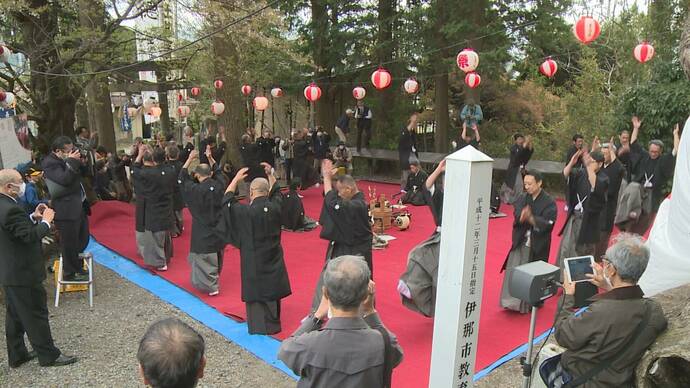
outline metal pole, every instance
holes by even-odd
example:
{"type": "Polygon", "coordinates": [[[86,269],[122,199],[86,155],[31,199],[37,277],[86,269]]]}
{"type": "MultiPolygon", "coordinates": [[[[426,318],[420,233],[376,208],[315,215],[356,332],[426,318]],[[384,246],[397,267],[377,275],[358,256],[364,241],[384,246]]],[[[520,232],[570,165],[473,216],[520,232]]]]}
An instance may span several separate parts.
{"type": "Polygon", "coordinates": [[[528,337],[528,347],[526,359],[522,360],[523,376],[523,388],[529,388],[531,380],[532,372],[532,363],[533,344],[536,327],[537,309],[539,308],[536,306],[532,306],[529,334],[528,337]]]}

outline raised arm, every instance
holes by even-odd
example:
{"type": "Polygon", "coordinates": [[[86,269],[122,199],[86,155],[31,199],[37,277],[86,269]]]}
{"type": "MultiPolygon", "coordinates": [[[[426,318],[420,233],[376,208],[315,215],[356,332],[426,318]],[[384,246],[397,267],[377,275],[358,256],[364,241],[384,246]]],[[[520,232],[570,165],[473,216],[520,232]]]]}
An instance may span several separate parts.
{"type": "Polygon", "coordinates": [[[566,178],[570,176],[571,173],[573,168],[577,163],[580,157],[583,153],[583,150],[578,150],[571,158],[569,162],[565,167],[563,171],[563,174],[566,178]]]}
{"type": "Polygon", "coordinates": [[[679,150],[680,136],[680,130],[679,125],[677,122],[676,124],[673,131],[673,147],[672,154],[673,156],[677,156],[678,148],[679,150]]]}
{"type": "Polygon", "coordinates": [[[641,126],[642,122],[637,116],[633,116],[631,122],[632,120],[633,130],[630,139],[630,143],[632,144],[636,142],[639,134],[639,130],[641,126]]]}
{"type": "Polygon", "coordinates": [[[440,175],[444,172],[445,172],[446,161],[444,158],[439,164],[433,172],[427,178],[425,184],[425,185],[428,191],[429,190],[433,187],[435,182],[440,175]]]}
{"type": "Polygon", "coordinates": [[[324,159],[322,162],[322,172],[324,191],[325,195],[333,189],[332,185],[332,181],[334,173],[334,169],[332,161],[328,159],[324,159]]]}

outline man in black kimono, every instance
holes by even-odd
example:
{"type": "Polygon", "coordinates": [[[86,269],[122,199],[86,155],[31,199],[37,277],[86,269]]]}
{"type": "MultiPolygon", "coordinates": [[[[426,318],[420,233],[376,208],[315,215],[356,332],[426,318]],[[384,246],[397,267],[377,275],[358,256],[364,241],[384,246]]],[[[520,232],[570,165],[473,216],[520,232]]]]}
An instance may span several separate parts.
{"type": "Polygon", "coordinates": [[[600,149],[604,156],[604,165],[601,171],[609,178],[609,184],[607,192],[606,208],[602,217],[600,242],[596,245],[595,258],[599,258],[605,254],[611,234],[613,229],[620,188],[623,180],[626,174],[626,170],[622,163],[617,158],[615,144],[614,146],[612,137],[611,142],[598,146],[598,140],[596,140],[593,150],[600,149]]]}
{"type": "Polygon", "coordinates": [[[574,154],[563,172],[567,180],[569,192],[568,214],[565,224],[559,234],[562,238],[560,243],[557,264],[562,270],[564,258],[595,254],[595,247],[601,237],[601,224],[605,209],[609,182],[607,175],[602,170],[604,163],[604,155],[598,151],[586,153],[582,150],[574,154]],[[581,158],[586,166],[581,169],[573,168],[581,158]]]}
{"type": "Polygon", "coordinates": [[[274,167],[275,167],[275,156],[274,152],[276,145],[274,139],[269,131],[264,131],[263,135],[256,140],[256,144],[258,153],[259,162],[267,163],[274,167]]]}
{"type": "Polygon", "coordinates": [[[172,246],[171,231],[174,225],[173,204],[173,191],[177,181],[174,168],[165,163],[165,151],[160,148],[150,149],[142,144],[140,148],[132,170],[132,175],[138,200],[141,195],[143,202],[143,233],[137,233],[137,241],[138,249],[144,260],[145,264],[153,267],[160,271],[166,271],[168,262],[172,255],[172,246]]]}
{"type": "Polygon", "coordinates": [[[631,139],[630,153],[632,158],[637,158],[637,164],[630,181],[620,199],[619,209],[615,221],[621,230],[643,235],[647,232],[665,196],[664,187],[672,178],[675,165],[676,156],[680,141],[680,130],[677,123],[673,131],[674,144],[671,153],[664,153],[664,143],[660,140],[651,140],[646,151],[638,142],[639,126],[634,127],[631,139]]]}
{"type": "Polygon", "coordinates": [[[370,108],[364,104],[364,100],[358,100],[354,115],[357,120],[356,124],[357,128],[357,139],[356,144],[357,152],[361,152],[362,144],[365,148],[369,148],[369,145],[372,134],[372,112],[370,108]],[[362,135],[364,134],[363,145],[362,142],[362,135]]]}
{"type": "Polygon", "coordinates": [[[291,231],[307,231],[315,229],[317,225],[316,221],[305,215],[303,203],[297,191],[300,183],[294,180],[290,184],[289,192],[283,194],[282,205],[282,225],[284,229],[291,231]]]}
{"type": "Polygon", "coordinates": [[[198,159],[198,152],[195,150],[191,152],[179,175],[179,182],[184,200],[192,216],[191,248],[188,258],[191,269],[191,283],[197,289],[212,296],[218,295],[219,291],[218,282],[223,262],[223,243],[216,232],[217,223],[220,215],[224,189],[227,187],[227,183],[209,149],[206,155],[211,164],[199,164],[194,171],[194,180],[188,171],[189,167],[194,160],[198,159]]]}
{"type": "Polygon", "coordinates": [[[405,187],[407,182],[407,178],[410,173],[410,166],[411,162],[418,159],[416,139],[417,119],[417,113],[413,113],[410,117],[407,126],[400,131],[398,142],[399,163],[401,170],[401,179],[400,190],[405,192],[405,187]]]}
{"type": "Polygon", "coordinates": [[[249,334],[274,334],[281,331],[280,312],[281,299],[290,295],[291,291],[281,243],[281,193],[269,164],[263,164],[268,178],[256,178],[250,184],[248,205],[240,203],[237,197],[237,188],[239,183],[246,178],[248,171],[246,167],[241,169],[229,185],[223,198],[221,230],[226,241],[240,249],[242,299],[246,305],[247,322],[249,334]]]}
{"type": "MultiPolygon", "coordinates": [[[[173,199],[174,225],[171,232],[173,238],[179,237],[182,233],[184,229],[183,210],[185,205],[179,185],[175,184],[173,190],[173,199]]],[[[178,147],[173,145],[166,146],[166,152],[167,164],[174,169],[175,176],[179,176],[183,163],[179,159],[179,154],[180,152],[178,147]]]]}
{"type": "MultiPolygon", "coordinates": [[[[322,226],[320,237],[329,241],[326,256],[326,265],[330,259],[345,255],[352,255],[364,257],[373,275],[372,246],[372,232],[369,217],[369,209],[363,193],[358,190],[355,180],[349,175],[340,175],[334,188],[333,179],[336,172],[330,160],[324,160],[322,170],[325,197],[319,221],[322,226]]],[[[321,300],[321,293],[323,278],[323,271],[319,278],[312,306],[313,311],[317,308],[321,300]]]]}
{"type": "Polygon", "coordinates": [[[248,168],[247,181],[250,182],[259,177],[266,177],[263,169],[260,164],[260,151],[258,143],[254,142],[249,134],[245,134],[241,137],[240,154],[243,164],[242,166],[248,168]]]}
{"type": "Polygon", "coordinates": [[[403,204],[410,204],[418,206],[424,205],[426,204],[426,200],[424,192],[424,188],[428,175],[421,167],[419,160],[415,159],[410,163],[410,174],[408,175],[406,183],[403,190],[404,192],[401,200],[403,204]]]}
{"type": "Polygon", "coordinates": [[[209,135],[206,140],[201,142],[199,149],[204,153],[199,155],[199,159],[200,163],[205,164],[209,164],[209,160],[205,153],[206,150],[210,145],[213,158],[219,163],[225,154],[226,146],[226,140],[224,130],[220,130],[219,135],[221,140],[221,144],[217,144],[216,135],[209,135]]]}
{"type": "Polygon", "coordinates": [[[514,217],[511,248],[502,268],[505,272],[500,301],[501,307],[523,313],[527,313],[531,310],[528,304],[512,297],[509,292],[508,284],[513,268],[526,263],[540,260],[548,262],[551,243],[551,234],[557,218],[557,208],[555,200],[542,189],[542,175],[534,170],[526,173],[524,180],[525,192],[520,195],[514,203],[514,217]]]}
{"type": "Polygon", "coordinates": [[[522,134],[514,134],[514,143],[510,148],[510,156],[508,168],[507,167],[505,178],[500,191],[501,195],[501,199],[504,203],[511,204],[524,192],[523,181],[523,172],[534,151],[531,136],[524,137],[522,134]]]}

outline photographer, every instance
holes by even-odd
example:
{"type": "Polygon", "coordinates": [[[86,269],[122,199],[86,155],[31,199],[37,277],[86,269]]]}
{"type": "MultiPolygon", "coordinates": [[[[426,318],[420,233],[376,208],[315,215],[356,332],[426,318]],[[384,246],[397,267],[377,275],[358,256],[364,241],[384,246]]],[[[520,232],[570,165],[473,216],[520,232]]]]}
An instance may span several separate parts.
{"type": "Polygon", "coordinates": [[[323,296],[318,310],[303,321],[298,330],[289,338],[283,341],[278,356],[293,372],[301,377],[298,387],[389,387],[392,369],[402,361],[403,352],[395,336],[384,327],[374,306],[375,289],[374,284],[370,279],[370,272],[366,262],[360,256],[341,256],[329,262],[324,272],[323,296]],[[323,321],[330,317],[324,326],[323,321]]]}
{"type": "Polygon", "coordinates": [[[55,225],[60,234],[60,245],[63,257],[64,271],[64,280],[73,281],[84,281],[88,279],[82,260],[79,256],[87,247],[89,239],[89,228],[87,215],[88,206],[80,172],[82,165],[80,151],[74,147],[73,141],[65,136],[60,136],[54,140],[51,147],[52,152],[44,158],[42,165],[44,172],[44,176],[51,198],[51,205],[55,210],[55,225]]]}
{"type": "Polygon", "coordinates": [[[560,355],[546,361],[550,371],[549,386],[560,387],[567,383],[571,386],[596,387],[634,387],[634,369],[646,350],[666,328],[667,322],[659,303],[643,297],[643,293],[637,283],[647,267],[650,252],[639,235],[623,234],[618,236],[614,245],[608,248],[601,264],[595,264],[591,283],[607,291],[592,297],[593,303],[580,315],[573,314],[575,284],[566,280],[564,284],[565,296],[564,303],[556,319],[555,340],[567,350],[560,355]]]}

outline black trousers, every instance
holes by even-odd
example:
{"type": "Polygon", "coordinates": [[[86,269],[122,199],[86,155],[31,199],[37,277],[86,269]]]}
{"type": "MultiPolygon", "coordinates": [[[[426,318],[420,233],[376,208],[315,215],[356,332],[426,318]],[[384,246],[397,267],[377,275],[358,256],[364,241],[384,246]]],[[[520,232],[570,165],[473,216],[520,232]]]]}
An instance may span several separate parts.
{"type": "Polygon", "coordinates": [[[365,120],[367,121],[357,123],[357,140],[356,145],[357,151],[360,151],[362,147],[362,135],[364,132],[364,147],[369,148],[370,141],[371,137],[371,120],[365,120]]]}
{"type": "Polygon", "coordinates": [[[291,182],[292,176],[292,171],[293,159],[289,158],[287,159],[285,159],[284,166],[285,166],[286,180],[288,183],[291,182]]]}
{"type": "Polygon", "coordinates": [[[64,272],[65,275],[71,275],[83,269],[83,260],[79,258],[79,254],[85,251],[89,241],[89,230],[88,219],[83,210],[80,218],[75,220],[55,220],[54,222],[60,235],[60,245],[63,258],[64,272]]]}
{"type": "Polygon", "coordinates": [[[39,363],[43,365],[52,363],[60,354],[60,350],[55,347],[51,333],[48,319],[49,315],[47,307],[47,295],[42,283],[31,286],[4,286],[6,305],[5,330],[9,364],[12,365],[27,357],[28,353],[24,340],[24,334],[26,334],[32,346],[33,350],[37,352],[39,363]]]}

